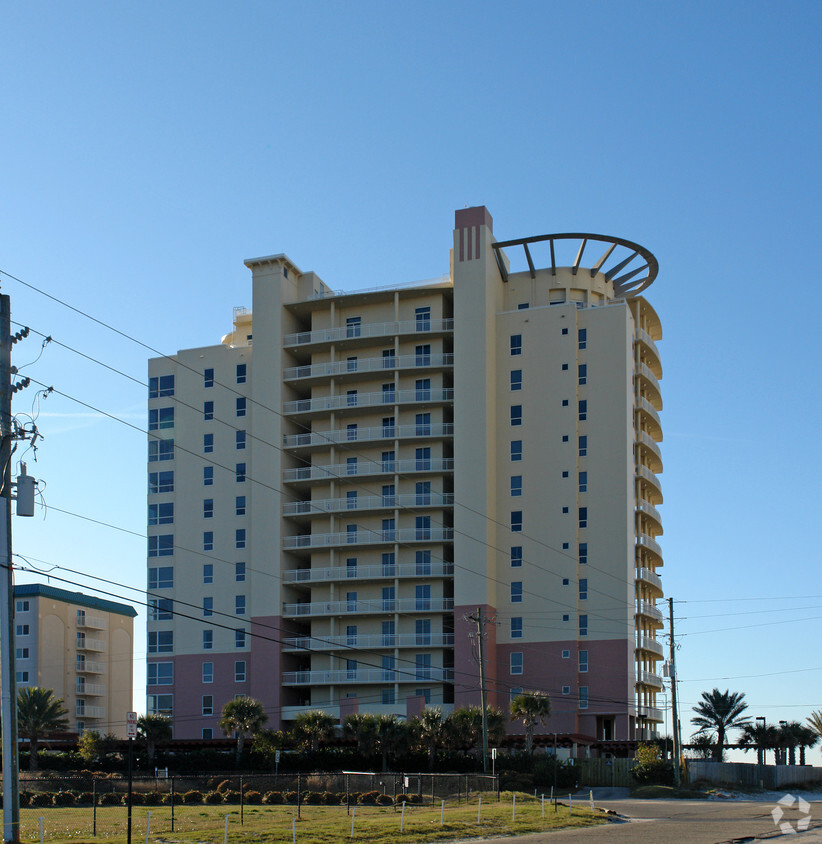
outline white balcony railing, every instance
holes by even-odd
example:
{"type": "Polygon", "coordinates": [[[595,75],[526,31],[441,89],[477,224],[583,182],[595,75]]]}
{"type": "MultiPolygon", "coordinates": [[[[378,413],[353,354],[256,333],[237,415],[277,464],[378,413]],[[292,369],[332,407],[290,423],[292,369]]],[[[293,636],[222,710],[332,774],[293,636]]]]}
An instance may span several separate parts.
{"type": "Polygon", "coordinates": [[[380,337],[407,334],[415,334],[420,335],[453,331],[454,323],[453,319],[432,319],[430,320],[415,320],[379,323],[367,323],[354,326],[350,325],[342,327],[321,329],[314,331],[285,335],[283,342],[284,347],[352,340],[359,338],[380,337]]]}
{"type": "Polygon", "coordinates": [[[103,630],[107,629],[107,622],[105,617],[86,614],[76,614],[76,627],[81,628],[103,630]]]}
{"type": "Polygon", "coordinates": [[[454,393],[452,388],[432,388],[421,389],[404,389],[365,393],[332,395],[284,402],[283,409],[284,414],[294,414],[309,413],[368,407],[391,406],[403,404],[425,404],[453,401],[454,393]]]}
{"type": "Polygon", "coordinates": [[[284,373],[284,380],[293,380],[330,377],[366,372],[385,372],[404,369],[453,367],[453,353],[429,353],[376,358],[331,361],[303,366],[285,368],[284,373]]]}
{"type": "Polygon", "coordinates": [[[661,421],[658,412],[648,400],[640,396],[636,398],[636,406],[651,417],[661,429],[661,421]]]}
{"type": "Polygon", "coordinates": [[[646,636],[638,635],[636,639],[636,648],[639,649],[651,652],[661,657],[664,656],[664,649],[663,644],[653,638],[646,636]]]}
{"type": "Polygon", "coordinates": [[[102,674],[105,673],[105,668],[103,663],[89,660],[85,660],[82,662],[76,662],[76,673],[102,674]]]}
{"type": "Polygon", "coordinates": [[[651,721],[662,722],[663,720],[663,712],[661,709],[653,707],[640,705],[642,706],[637,706],[638,714],[641,717],[651,721]]]}
{"type": "Polygon", "coordinates": [[[322,515],[345,512],[402,508],[436,508],[453,506],[454,498],[453,493],[428,493],[416,494],[411,493],[396,495],[358,496],[354,498],[313,499],[306,501],[286,502],[283,506],[283,516],[314,515],[322,515]]]}
{"type": "Polygon", "coordinates": [[[662,459],[661,450],[659,444],[648,434],[644,431],[638,431],[637,441],[650,450],[651,450],[661,463],[662,459]]]}
{"type": "Polygon", "coordinates": [[[105,717],[105,707],[83,705],[82,702],[78,702],[76,706],[75,713],[77,718],[86,718],[99,719],[105,717]]]}
{"type": "Polygon", "coordinates": [[[95,696],[104,696],[106,693],[106,689],[104,685],[89,683],[78,683],[76,685],[76,694],[80,695],[95,696]]]}
{"type": "Polygon", "coordinates": [[[85,637],[76,639],[76,646],[77,650],[83,650],[101,652],[106,651],[106,645],[103,640],[85,636],[85,637]]]}
{"type": "Polygon", "coordinates": [[[322,602],[288,603],[283,604],[283,615],[291,617],[343,615],[360,615],[390,613],[416,613],[445,612],[453,610],[453,598],[444,598],[416,599],[418,598],[386,599],[375,598],[370,600],[349,600],[322,602]]]}
{"type": "Polygon", "coordinates": [[[297,637],[283,639],[284,649],[295,650],[327,651],[353,648],[421,648],[452,647],[454,643],[454,635],[449,633],[411,634],[346,635],[322,637],[297,637]]]}
{"type": "Polygon", "coordinates": [[[453,575],[454,568],[453,563],[433,561],[429,563],[404,563],[389,565],[366,565],[287,570],[282,573],[282,582],[287,583],[313,583],[361,579],[430,578],[448,577],[453,575]]]}
{"type": "Polygon", "coordinates": [[[661,558],[662,556],[662,550],[660,545],[653,539],[649,536],[643,533],[639,533],[636,538],[637,547],[647,549],[661,558]]]}
{"type": "Polygon", "coordinates": [[[653,586],[661,592],[663,591],[661,578],[651,570],[645,567],[643,567],[636,570],[636,579],[639,581],[643,581],[653,586]]]}
{"type": "Polygon", "coordinates": [[[659,490],[661,494],[662,489],[660,480],[654,472],[645,466],[639,465],[636,469],[637,476],[646,480],[659,490]]]}
{"type": "Polygon", "coordinates": [[[321,685],[359,683],[408,683],[431,682],[448,682],[453,680],[453,669],[430,667],[406,670],[379,668],[283,672],[281,682],[285,685],[321,685]]]}
{"type": "Polygon", "coordinates": [[[661,515],[655,506],[645,501],[639,501],[636,506],[636,511],[638,514],[642,514],[656,521],[660,528],[662,524],[661,515]]]}
{"type": "Polygon", "coordinates": [[[646,345],[654,354],[659,361],[660,359],[659,352],[655,341],[645,329],[638,328],[636,332],[637,339],[646,345]]]}
{"type": "Polygon", "coordinates": [[[636,605],[636,614],[645,616],[654,620],[660,623],[663,621],[663,612],[651,603],[644,601],[639,601],[636,605]]]}
{"type": "Polygon", "coordinates": [[[436,472],[436,473],[453,471],[454,463],[453,458],[432,458],[419,460],[410,459],[379,461],[358,460],[354,463],[304,466],[283,471],[283,481],[288,482],[328,480],[332,478],[360,477],[368,475],[405,474],[436,472]]]}
{"type": "Polygon", "coordinates": [[[282,546],[285,551],[301,548],[320,548],[344,546],[424,542],[453,542],[453,528],[431,527],[429,528],[409,528],[382,530],[359,529],[355,531],[300,535],[283,537],[282,546]]]}
{"type": "Polygon", "coordinates": [[[440,438],[453,436],[454,428],[453,423],[430,423],[426,424],[410,424],[350,429],[337,429],[320,432],[311,432],[283,436],[283,445],[289,448],[306,447],[386,440],[405,439],[440,438]]]}
{"type": "Polygon", "coordinates": [[[663,689],[663,681],[661,676],[652,672],[644,670],[637,670],[637,683],[659,689],[663,689]]]}
{"type": "Polygon", "coordinates": [[[637,367],[638,374],[647,380],[652,390],[656,392],[656,397],[659,402],[659,409],[661,410],[662,403],[660,386],[655,374],[653,372],[650,367],[643,363],[639,363],[637,367]]]}

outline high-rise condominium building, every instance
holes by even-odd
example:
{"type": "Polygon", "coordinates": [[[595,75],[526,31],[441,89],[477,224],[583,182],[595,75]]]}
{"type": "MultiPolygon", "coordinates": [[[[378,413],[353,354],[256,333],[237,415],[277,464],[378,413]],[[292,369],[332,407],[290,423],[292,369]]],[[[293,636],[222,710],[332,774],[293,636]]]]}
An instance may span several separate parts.
{"type": "Polygon", "coordinates": [[[338,294],[282,254],[245,261],[252,274],[253,308],[235,308],[233,330],[218,343],[150,361],[148,587],[155,604],[148,628],[150,709],[170,713],[177,738],[217,737],[220,708],[237,694],[262,700],[274,727],[316,707],[341,717],[352,711],[414,714],[427,704],[445,708],[479,702],[478,630],[482,628],[489,703],[503,708],[518,690],[547,691],[554,705],[549,731],[623,740],[652,734],[662,719],[657,707],[661,581],[660,520],[660,321],[641,293],[656,277],[657,262],[646,249],[608,236],[553,234],[497,243],[486,208],[457,210],[449,276],[427,282],[338,294]]]}
{"type": "Polygon", "coordinates": [[[64,701],[70,731],[93,730],[125,738],[126,713],[132,709],[133,679],[133,622],[136,612],[131,606],[41,584],[21,584],[14,587],[15,611],[15,669],[18,688],[37,686],[52,690],[55,696],[64,701]]]}

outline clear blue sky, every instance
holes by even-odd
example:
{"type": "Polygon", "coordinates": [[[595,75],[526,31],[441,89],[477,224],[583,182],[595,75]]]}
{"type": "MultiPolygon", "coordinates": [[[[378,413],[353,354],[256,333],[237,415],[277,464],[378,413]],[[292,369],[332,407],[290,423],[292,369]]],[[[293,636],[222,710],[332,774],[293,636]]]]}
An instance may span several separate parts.
{"type": "MultiPolygon", "coordinates": [[[[717,686],[746,692],[752,715],[802,720],[822,703],[820,551],[808,538],[820,500],[819,283],[815,262],[820,242],[820,3],[394,3],[122,2],[4,4],[0,58],[0,268],[163,353],[217,342],[231,327],[232,306],[250,305],[250,279],[242,259],[282,251],[339,290],[424,279],[446,273],[454,208],[485,203],[501,239],[563,231],[598,231],[638,241],[656,253],[662,271],[647,295],[663,319],[665,589],[677,602],[684,732],[699,692],[717,686]]],[[[59,565],[141,588],[145,565],[145,435],[99,412],[145,428],[145,387],[52,343],[38,359],[40,340],[35,334],[13,350],[21,372],[91,406],[55,394],[37,402],[34,387],[14,397],[15,413],[35,413],[43,439],[28,469],[46,484],[47,517],[15,521],[15,550],[42,567],[59,565]]],[[[1,288],[12,297],[13,318],[142,382],[151,352],[4,276],[1,288]]],[[[136,707],[142,710],[143,663],[137,662],[136,707]]],[[[137,621],[139,658],[145,651],[142,611],[137,621]]],[[[88,576],[55,571],[90,588],[88,576]]]]}

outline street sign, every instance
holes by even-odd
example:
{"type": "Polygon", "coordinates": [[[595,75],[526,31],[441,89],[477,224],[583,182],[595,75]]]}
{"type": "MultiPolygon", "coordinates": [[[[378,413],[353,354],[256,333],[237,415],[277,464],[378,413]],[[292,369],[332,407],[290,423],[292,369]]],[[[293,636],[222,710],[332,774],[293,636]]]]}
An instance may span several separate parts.
{"type": "Polygon", "coordinates": [[[132,739],[137,737],[137,712],[127,712],[126,718],[127,726],[127,738],[132,739]]]}

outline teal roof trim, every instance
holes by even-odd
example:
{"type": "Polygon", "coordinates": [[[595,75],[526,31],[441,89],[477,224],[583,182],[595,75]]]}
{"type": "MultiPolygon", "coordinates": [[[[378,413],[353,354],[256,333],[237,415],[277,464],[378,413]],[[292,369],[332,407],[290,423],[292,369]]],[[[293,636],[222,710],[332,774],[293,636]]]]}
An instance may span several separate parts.
{"type": "Polygon", "coordinates": [[[55,599],[63,602],[136,618],[137,613],[135,609],[128,605],[86,595],[79,592],[72,592],[43,584],[22,584],[14,586],[14,598],[38,596],[55,599]]]}

